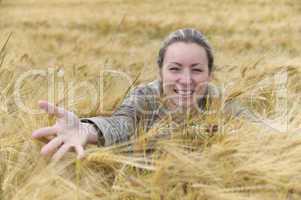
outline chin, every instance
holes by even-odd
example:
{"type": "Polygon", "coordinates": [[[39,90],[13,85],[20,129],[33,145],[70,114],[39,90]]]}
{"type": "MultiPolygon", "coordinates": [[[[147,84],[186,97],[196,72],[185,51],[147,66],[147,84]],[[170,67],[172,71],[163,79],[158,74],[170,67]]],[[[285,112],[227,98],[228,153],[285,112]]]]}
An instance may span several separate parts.
{"type": "Polygon", "coordinates": [[[194,101],[193,100],[185,101],[178,100],[178,101],[175,102],[175,103],[179,108],[180,109],[185,109],[185,110],[189,108],[192,108],[194,105],[194,101]]]}

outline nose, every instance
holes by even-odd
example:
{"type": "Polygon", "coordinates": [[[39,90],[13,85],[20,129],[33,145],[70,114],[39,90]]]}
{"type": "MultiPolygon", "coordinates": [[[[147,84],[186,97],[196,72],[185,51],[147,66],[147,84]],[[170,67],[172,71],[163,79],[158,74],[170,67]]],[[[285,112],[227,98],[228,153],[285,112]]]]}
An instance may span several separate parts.
{"type": "Polygon", "coordinates": [[[188,87],[192,84],[193,80],[192,82],[192,76],[190,71],[188,70],[184,70],[181,74],[178,81],[181,85],[188,87]]]}

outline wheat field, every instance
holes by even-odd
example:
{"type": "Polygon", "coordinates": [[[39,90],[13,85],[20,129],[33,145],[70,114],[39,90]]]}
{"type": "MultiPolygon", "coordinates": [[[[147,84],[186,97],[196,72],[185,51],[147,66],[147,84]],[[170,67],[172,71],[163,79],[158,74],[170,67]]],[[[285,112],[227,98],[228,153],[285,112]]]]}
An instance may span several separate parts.
{"type": "Polygon", "coordinates": [[[1,0],[0,6],[0,200],[81,199],[172,199],[249,200],[253,199],[290,200],[301,198],[301,64],[301,0],[188,0],[161,1],[155,0],[39,0],[1,0]],[[211,137],[202,130],[195,131],[188,129],[175,131],[172,139],[156,140],[159,126],[139,135],[127,143],[102,148],[91,145],[86,148],[86,159],[76,160],[74,151],[69,153],[58,163],[40,155],[42,142],[31,139],[32,131],[54,123],[55,119],[38,110],[37,100],[46,99],[70,110],[82,117],[103,115],[108,116],[122,100],[130,86],[150,81],[157,78],[156,57],[162,40],[170,32],[183,27],[194,27],[206,35],[214,48],[215,58],[214,84],[221,85],[226,89],[226,97],[237,99],[250,109],[267,119],[265,127],[240,119],[230,119],[225,122],[217,115],[206,116],[196,122],[201,126],[221,122],[223,128],[211,137]],[[152,153],[146,151],[149,142],[155,140],[152,153]],[[134,147],[130,152],[128,148],[129,143],[134,147]]]}

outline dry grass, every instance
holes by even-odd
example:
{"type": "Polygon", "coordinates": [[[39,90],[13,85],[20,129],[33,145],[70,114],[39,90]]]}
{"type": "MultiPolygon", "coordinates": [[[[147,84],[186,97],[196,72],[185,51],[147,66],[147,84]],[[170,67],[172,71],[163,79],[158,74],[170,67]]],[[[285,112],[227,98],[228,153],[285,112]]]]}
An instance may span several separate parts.
{"type": "Polygon", "coordinates": [[[300,85],[301,3],[297,0],[227,0],[207,1],[203,0],[181,1],[138,1],[68,0],[40,1],[2,0],[0,4],[0,137],[0,200],[13,199],[210,199],[248,199],[301,199],[301,146],[300,85]],[[31,131],[51,123],[55,120],[43,114],[26,114],[17,106],[14,93],[17,82],[24,73],[33,70],[48,70],[56,80],[56,88],[49,94],[51,80],[42,75],[33,75],[20,84],[21,98],[27,107],[37,108],[37,100],[48,98],[62,106],[66,106],[81,116],[93,116],[110,113],[123,96],[130,84],[124,80],[112,75],[98,78],[105,69],[125,71],[133,80],[141,73],[136,84],[156,78],[157,70],[155,62],[160,42],[167,33],[181,27],[196,27],[207,35],[215,49],[216,61],[215,83],[226,86],[228,98],[237,98],[257,112],[273,120],[266,123],[275,128],[282,128],[287,121],[287,129],[282,133],[238,119],[223,121],[220,116],[206,116],[193,123],[205,125],[213,122],[223,124],[217,135],[210,137],[203,131],[197,131],[190,127],[186,130],[176,130],[172,139],[155,139],[159,131],[155,128],[128,143],[104,148],[88,147],[88,157],[80,162],[75,160],[74,153],[69,153],[60,163],[53,163],[39,155],[41,143],[31,139],[31,131]],[[68,90],[64,89],[73,81],[77,83],[85,82],[97,86],[99,80],[103,80],[104,95],[98,95],[100,104],[93,104],[94,95],[78,88],[73,99],[67,99],[68,90]],[[151,142],[153,150],[151,154],[146,151],[151,142]],[[6,46],[5,43],[10,32],[12,36],[6,46]],[[288,78],[287,82],[281,83],[286,73],[288,78]],[[288,105],[287,110],[283,109],[284,104],[288,105]]]}

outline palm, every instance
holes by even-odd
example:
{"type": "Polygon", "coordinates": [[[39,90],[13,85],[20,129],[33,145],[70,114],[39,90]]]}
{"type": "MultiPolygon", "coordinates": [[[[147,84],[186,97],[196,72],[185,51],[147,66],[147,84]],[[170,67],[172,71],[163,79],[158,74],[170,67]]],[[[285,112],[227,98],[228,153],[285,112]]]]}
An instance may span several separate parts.
{"type": "Polygon", "coordinates": [[[78,158],[82,158],[84,154],[83,146],[87,143],[87,130],[85,126],[81,123],[79,119],[73,112],[67,111],[62,108],[54,106],[55,105],[50,104],[46,101],[39,101],[39,107],[44,110],[49,114],[54,115],[58,118],[56,122],[53,126],[47,127],[42,128],[35,131],[32,134],[34,138],[51,137],[55,136],[52,140],[41,149],[41,153],[44,155],[48,155],[54,152],[53,159],[58,160],[68,151],[72,148],[74,148],[78,155],[78,158]]]}

